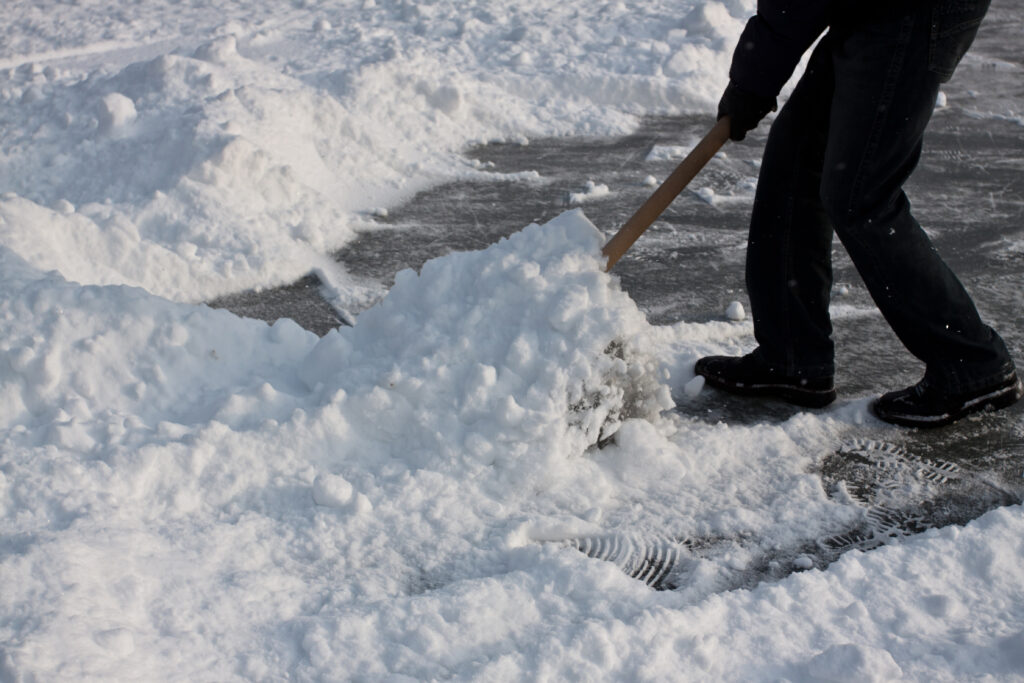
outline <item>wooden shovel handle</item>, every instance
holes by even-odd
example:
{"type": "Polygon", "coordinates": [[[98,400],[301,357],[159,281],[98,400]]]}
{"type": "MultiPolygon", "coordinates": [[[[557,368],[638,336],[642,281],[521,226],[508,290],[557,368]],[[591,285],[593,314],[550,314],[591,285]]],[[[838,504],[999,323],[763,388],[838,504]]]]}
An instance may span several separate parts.
{"type": "Polygon", "coordinates": [[[606,272],[610,270],[619,259],[640,236],[662,213],[705,165],[719,150],[729,138],[729,117],[723,117],[716,124],[647,200],[607,243],[601,251],[607,258],[606,272]]]}

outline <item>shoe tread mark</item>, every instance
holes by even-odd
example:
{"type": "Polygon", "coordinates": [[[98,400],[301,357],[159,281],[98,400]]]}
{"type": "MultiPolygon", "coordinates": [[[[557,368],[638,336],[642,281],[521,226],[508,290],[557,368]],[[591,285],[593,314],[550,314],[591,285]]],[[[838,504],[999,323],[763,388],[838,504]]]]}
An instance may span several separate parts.
{"type": "Polygon", "coordinates": [[[887,475],[885,479],[894,482],[904,479],[912,481],[924,481],[932,484],[941,485],[965,478],[967,474],[955,463],[948,461],[914,456],[904,446],[874,439],[856,438],[841,447],[837,452],[837,456],[859,458],[866,464],[873,466],[877,472],[887,475]]]}
{"type": "Polygon", "coordinates": [[[840,484],[844,487],[849,499],[863,510],[861,523],[857,526],[819,541],[818,546],[833,559],[851,549],[870,550],[896,539],[923,532],[933,526],[919,509],[921,504],[934,498],[938,490],[963,480],[970,475],[953,462],[916,457],[903,445],[869,438],[854,438],[842,445],[823,467],[823,479],[832,484],[830,495],[834,497],[840,484]]]}
{"type": "Polygon", "coordinates": [[[655,590],[663,590],[675,588],[667,580],[689,550],[689,546],[687,540],[637,536],[622,534],[611,534],[607,535],[583,537],[567,539],[564,543],[591,558],[611,562],[627,575],[644,583],[655,590]]]}

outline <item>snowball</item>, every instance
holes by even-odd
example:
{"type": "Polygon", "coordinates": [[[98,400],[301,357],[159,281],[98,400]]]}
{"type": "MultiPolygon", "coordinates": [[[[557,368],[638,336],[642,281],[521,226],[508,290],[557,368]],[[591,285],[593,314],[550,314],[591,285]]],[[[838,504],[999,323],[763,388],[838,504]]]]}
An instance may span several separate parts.
{"type": "Polygon", "coordinates": [[[652,175],[647,175],[642,182],[643,185],[649,187],[654,187],[658,185],[658,181],[656,177],[652,175]]]}
{"type": "Polygon", "coordinates": [[[733,301],[728,306],[725,313],[726,318],[736,322],[743,321],[746,317],[745,309],[740,301],[733,301]]]}
{"type": "Polygon", "coordinates": [[[325,32],[331,30],[332,26],[328,20],[324,18],[319,18],[314,21],[313,27],[313,31],[318,32],[325,32]]]}
{"type": "Polygon", "coordinates": [[[936,97],[935,108],[943,108],[947,106],[947,97],[944,91],[939,91],[936,97]]]}
{"type": "Polygon", "coordinates": [[[715,191],[709,187],[704,187],[697,190],[695,193],[698,198],[710,205],[714,205],[716,197],[715,191]]]}
{"type": "Polygon", "coordinates": [[[110,132],[128,125],[136,119],[137,113],[133,101],[121,93],[110,93],[101,100],[98,111],[98,119],[101,132],[110,132]]]}
{"type": "Polygon", "coordinates": [[[687,382],[684,386],[683,390],[685,396],[692,398],[696,397],[701,391],[705,383],[705,379],[702,375],[697,375],[687,382]]]}
{"type": "Polygon", "coordinates": [[[313,498],[315,503],[320,506],[336,508],[348,505],[352,500],[354,491],[352,485],[340,475],[328,474],[319,474],[313,482],[313,498]]]}

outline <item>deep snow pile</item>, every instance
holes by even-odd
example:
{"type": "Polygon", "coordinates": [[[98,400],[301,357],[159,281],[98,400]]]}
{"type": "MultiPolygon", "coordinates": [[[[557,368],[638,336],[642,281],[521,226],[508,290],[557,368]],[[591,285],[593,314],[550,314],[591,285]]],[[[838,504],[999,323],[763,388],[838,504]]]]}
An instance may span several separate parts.
{"type": "Polygon", "coordinates": [[[257,626],[246,604],[269,608],[265,593],[288,592],[286,614],[324,590],[347,605],[409,592],[458,553],[473,557],[504,546],[526,508],[559,509],[546,495],[582,475],[573,461],[627,418],[652,418],[671,404],[659,364],[634,355],[630,347],[646,323],[631,301],[601,272],[600,235],[580,214],[568,214],[545,226],[535,226],[483,252],[459,254],[427,265],[421,275],[404,272],[385,300],[365,314],[358,327],[342,329],[319,341],[287,320],[270,327],[222,312],[159,300],[137,288],[80,286],[35,271],[9,252],[4,252],[3,346],[9,369],[4,375],[4,487],[9,537],[22,551],[4,559],[5,607],[26,617],[9,625],[19,648],[8,654],[10,671],[57,671],[72,662],[88,674],[115,673],[119,663],[76,653],[65,661],[52,640],[94,643],[117,656],[141,655],[138,666],[168,667],[167,655],[147,648],[192,612],[197,590],[209,599],[241,572],[252,577],[220,597],[227,612],[206,626],[232,638],[257,626]],[[312,564],[280,587],[281,563],[312,564]],[[262,535],[268,555],[257,552],[250,532],[235,536],[240,525],[262,535]],[[50,605],[47,615],[28,616],[40,598],[50,605]],[[112,609],[99,623],[75,618],[112,609]],[[187,527],[187,550],[173,539],[187,527]]]}
{"type": "MultiPolygon", "coordinates": [[[[8,0],[0,43],[0,680],[335,680],[351,678],[852,680],[1014,678],[1024,669],[1024,514],[1018,506],[993,512],[965,527],[937,531],[749,590],[732,590],[767,561],[806,567],[801,548],[858,520],[858,509],[826,494],[815,468],[866,418],[863,400],[754,427],[711,424],[666,409],[701,392],[691,370],[697,355],[749,348],[751,325],[741,321],[652,327],[601,265],[601,236],[578,210],[530,227],[480,252],[454,254],[400,274],[387,296],[348,327],[319,339],[286,319],[270,326],[193,303],[222,292],[274,284],[319,267],[345,297],[347,282],[327,256],[374,212],[439,179],[485,174],[457,154],[469,141],[628,130],[640,113],[711,109],[728,66],[728,53],[754,1],[528,2],[147,2],[110,9],[110,3],[8,0]],[[562,543],[573,537],[613,533],[714,542],[714,553],[688,557],[686,585],[661,594],[562,543]]],[[[583,202],[604,191],[593,183],[576,198],[583,202]]]]}
{"type": "Polygon", "coordinates": [[[332,393],[340,386],[359,407],[360,423],[379,432],[382,440],[412,429],[414,448],[402,443],[395,456],[419,467],[448,468],[453,457],[456,470],[475,478],[480,469],[521,470],[527,461],[536,472],[526,480],[514,475],[502,484],[516,490],[536,477],[549,475],[563,461],[612,436],[625,418],[653,418],[673,404],[666,386],[658,382],[659,364],[636,353],[633,338],[645,328],[645,319],[629,298],[602,273],[601,234],[580,214],[568,213],[542,227],[535,225],[484,251],[459,253],[427,263],[419,275],[408,269],[398,273],[394,287],[378,305],[361,315],[356,327],[329,333],[303,363],[300,374],[309,386],[332,393]]]}
{"type": "Polygon", "coordinates": [[[753,590],[717,594],[768,550],[798,547],[851,516],[850,507],[827,499],[810,467],[858,417],[863,406],[839,408],[830,420],[802,414],[779,426],[725,427],[663,414],[668,387],[686,383],[694,349],[728,347],[742,330],[731,324],[651,328],[601,265],[599,235],[580,213],[570,213],[476,253],[455,254],[402,275],[386,298],[351,327],[319,339],[286,320],[271,326],[201,307],[168,302],[138,289],[76,285],[3,252],[4,289],[0,297],[3,541],[3,670],[5,677],[189,679],[342,678],[400,673],[417,678],[651,677],[786,678],[875,680],[1018,671],[1024,622],[1020,615],[1024,518],[1018,509],[992,513],[964,530],[948,529],[866,555],[850,554],[826,572],[811,572],[753,590]],[[589,559],[556,541],[605,530],[730,539],[716,558],[694,559],[689,584],[674,592],[654,593],[607,562],[589,559]],[[614,445],[594,448],[601,425],[618,426],[614,445]],[[623,386],[648,388],[642,396],[626,396],[623,386]]]}
{"type": "Polygon", "coordinates": [[[589,3],[411,2],[305,3],[269,8],[263,3],[211,0],[186,7],[170,2],[111,14],[99,3],[5,3],[6,29],[0,30],[0,192],[0,240],[35,265],[88,284],[132,284],[175,300],[207,300],[221,294],[290,281],[316,267],[342,286],[348,279],[325,255],[350,240],[362,214],[400,200],[437,179],[482,173],[458,155],[468,142],[549,134],[627,132],[638,113],[708,108],[727,69],[728,50],[753,2],[711,3],[589,3]]]}

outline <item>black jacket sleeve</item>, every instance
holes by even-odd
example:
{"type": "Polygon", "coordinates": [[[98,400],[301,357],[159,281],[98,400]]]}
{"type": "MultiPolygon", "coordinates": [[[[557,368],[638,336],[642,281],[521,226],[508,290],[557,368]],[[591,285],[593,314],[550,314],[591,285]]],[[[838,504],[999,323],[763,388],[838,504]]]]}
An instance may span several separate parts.
{"type": "Polygon", "coordinates": [[[758,0],[757,14],[749,20],[740,38],[733,56],[729,78],[744,90],[766,97],[774,98],[792,74],[804,53],[829,24],[834,4],[832,0],[758,0]]]}

